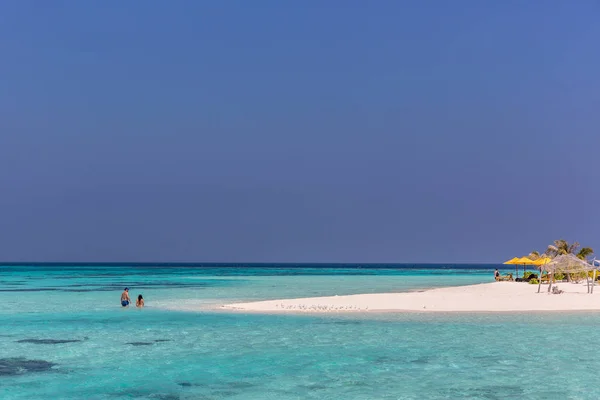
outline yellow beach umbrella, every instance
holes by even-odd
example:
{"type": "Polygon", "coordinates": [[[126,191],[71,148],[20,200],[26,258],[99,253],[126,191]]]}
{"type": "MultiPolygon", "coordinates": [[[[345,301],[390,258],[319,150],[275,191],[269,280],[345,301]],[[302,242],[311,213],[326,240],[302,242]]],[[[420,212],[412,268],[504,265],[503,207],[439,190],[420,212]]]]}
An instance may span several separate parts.
{"type": "Polygon", "coordinates": [[[523,265],[536,265],[536,263],[535,261],[530,259],[527,257],[521,257],[518,264],[523,265]]]}
{"type": "Polygon", "coordinates": [[[524,257],[518,258],[516,257],[512,259],[505,262],[504,264],[510,264],[515,265],[516,276],[518,279],[518,265],[523,265],[525,271],[525,265],[536,265],[534,261],[526,257],[524,257]]]}
{"type": "Polygon", "coordinates": [[[526,265],[536,265],[536,263],[535,261],[530,259],[527,257],[521,257],[519,260],[519,264],[524,266],[524,273],[526,269],[526,265]]]}
{"type": "Polygon", "coordinates": [[[551,261],[551,258],[547,257],[542,257],[534,261],[534,265],[539,266],[544,265],[551,261]]]}
{"type": "Polygon", "coordinates": [[[520,263],[520,258],[516,257],[513,258],[503,263],[504,264],[515,265],[515,277],[517,277],[518,273],[518,267],[517,267],[520,263]]]}
{"type": "Polygon", "coordinates": [[[527,265],[534,265],[535,263],[535,261],[530,259],[527,257],[522,257],[519,259],[520,263],[520,264],[527,265]]]}

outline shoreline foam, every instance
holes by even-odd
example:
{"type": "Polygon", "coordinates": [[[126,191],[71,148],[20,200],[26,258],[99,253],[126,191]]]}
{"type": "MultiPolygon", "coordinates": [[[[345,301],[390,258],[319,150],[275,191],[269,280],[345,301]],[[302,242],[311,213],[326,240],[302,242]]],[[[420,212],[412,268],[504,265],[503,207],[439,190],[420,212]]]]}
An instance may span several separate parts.
{"type": "Polygon", "coordinates": [[[378,312],[524,312],[551,311],[600,311],[600,287],[595,287],[595,294],[587,294],[587,284],[565,283],[558,283],[559,288],[565,292],[561,294],[548,294],[546,285],[542,285],[542,291],[537,293],[538,286],[525,283],[507,282],[493,282],[476,285],[436,288],[418,292],[387,293],[287,299],[248,302],[223,305],[220,309],[239,311],[269,313],[296,313],[300,312],[313,313],[378,312]]]}

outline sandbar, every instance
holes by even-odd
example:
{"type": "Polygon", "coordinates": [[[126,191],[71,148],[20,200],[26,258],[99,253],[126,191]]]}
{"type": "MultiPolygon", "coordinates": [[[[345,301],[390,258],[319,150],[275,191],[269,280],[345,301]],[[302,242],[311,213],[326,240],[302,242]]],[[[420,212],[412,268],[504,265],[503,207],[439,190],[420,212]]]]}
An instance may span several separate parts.
{"type": "Polygon", "coordinates": [[[547,293],[547,285],[542,285],[541,293],[537,293],[538,285],[516,282],[493,282],[489,283],[464,286],[436,288],[418,292],[343,295],[339,296],[285,299],[229,304],[221,306],[221,309],[265,313],[307,312],[311,313],[332,312],[482,312],[523,312],[546,311],[571,311],[600,310],[600,287],[594,287],[594,294],[587,294],[587,283],[558,283],[558,288],[564,292],[560,294],[547,293]]]}

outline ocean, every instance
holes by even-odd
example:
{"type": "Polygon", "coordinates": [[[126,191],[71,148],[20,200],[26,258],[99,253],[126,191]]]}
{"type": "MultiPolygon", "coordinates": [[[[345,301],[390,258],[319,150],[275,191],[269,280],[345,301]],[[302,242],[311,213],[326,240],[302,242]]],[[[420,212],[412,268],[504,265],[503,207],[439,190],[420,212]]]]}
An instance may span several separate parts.
{"type": "Polygon", "coordinates": [[[262,315],[220,311],[217,306],[238,301],[418,290],[427,288],[491,282],[495,265],[184,265],[0,265],[0,399],[163,399],[491,399],[598,399],[600,390],[594,383],[600,364],[594,345],[600,341],[600,313],[519,313],[485,314],[358,313],[315,315],[262,315]],[[120,294],[127,285],[132,298],[143,293],[147,308],[120,308],[120,294]]]}

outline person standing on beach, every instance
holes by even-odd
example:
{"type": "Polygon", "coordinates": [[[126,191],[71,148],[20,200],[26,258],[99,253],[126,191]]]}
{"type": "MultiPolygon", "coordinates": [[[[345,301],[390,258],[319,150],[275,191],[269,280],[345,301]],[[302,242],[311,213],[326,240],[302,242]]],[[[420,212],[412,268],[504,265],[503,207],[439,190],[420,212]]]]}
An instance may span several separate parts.
{"type": "Polygon", "coordinates": [[[121,296],[121,303],[122,307],[126,307],[129,306],[130,302],[130,298],[128,293],[129,289],[127,288],[125,288],[121,296]]]}
{"type": "Polygon", "coordinates": [[[494,276],[495,276],[495,280],[498,281],[500,278],[500,274],[498,270],[499,269],[495,269],[494,276]]]}

